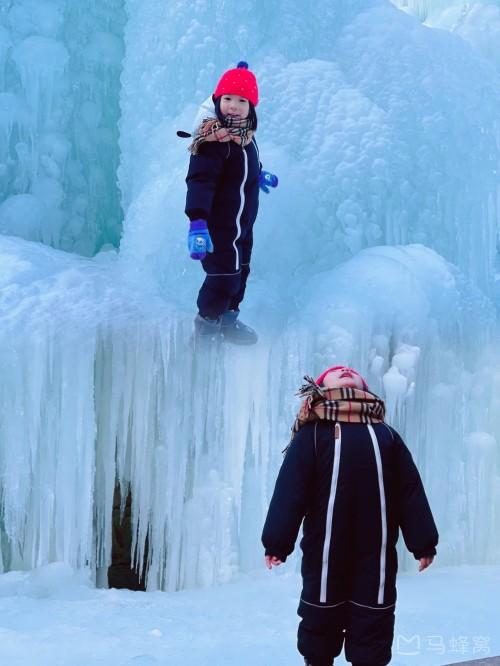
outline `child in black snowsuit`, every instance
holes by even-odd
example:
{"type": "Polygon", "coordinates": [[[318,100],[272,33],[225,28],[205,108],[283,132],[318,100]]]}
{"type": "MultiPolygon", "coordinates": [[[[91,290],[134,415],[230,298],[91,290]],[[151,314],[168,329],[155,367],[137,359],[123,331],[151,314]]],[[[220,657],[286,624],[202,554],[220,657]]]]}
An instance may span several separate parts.
{"type": "Polygon", "coordinates": [[[268,569],[280,564],[292,553],[300,526],[303,520],[302,559],[303,588],[298,613],[301,618],[298,633],[298,649],[310,666],[331,666],[345,644],[346,659],[356,666],[384,666],[390,662],[394,623],[397,563],[396,542],[401,528],[406,546],[420,562],[420,571],[430,565],[436,552],[438,534],[419,474],[409,451],[396,431],[384,423],[384,403],[370,391],[362,377],[352,369],[339,366],[324,372],[315,382],[310,377],[300,392],[305,398],[294,426],[294,436],[284,458],[270,505],[262,536],[268,569]]]}
{"type": "Polygon", "coordinates": [[[253,226],[258,212],[259,187],[268,191],[266,185],[276,186],[277,178],[261,170],[258,147],[254,135],[257,128],[256,107],[258,103],[258,89],[255,77],[243,61],[236,68],[226,71],[217,84],[213,97],[214,108],[212,117],[204,117],[190,147],[192,155],[186,180],[188,188],[185,211],[190,220],[188,243],[191,258],[201,260],[206,277],[199,293],[197,302],[199,313],[195,320],[195,330],[198,337],[214,338],[221,337],[225,340],[239,344],[254,344],[257,340],[257,333],[238,319],[240,304],[244,296],[249,273],[253,239],[253,226]]]}

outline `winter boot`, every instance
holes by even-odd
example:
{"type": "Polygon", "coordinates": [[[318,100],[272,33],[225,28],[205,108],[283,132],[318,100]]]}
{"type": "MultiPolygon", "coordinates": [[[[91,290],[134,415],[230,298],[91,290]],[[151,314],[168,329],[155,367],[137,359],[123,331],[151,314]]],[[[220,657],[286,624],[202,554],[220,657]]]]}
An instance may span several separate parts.
{"type": "Polygon", "coordinates": [[[258,339],[257,333],[250,327],[238,320],[239,310],[228,310],[221,315],[221,331],[224,341],[240,345],[252,345],[256,343],[258,339]]]}
{"type": "Polygon", "coordinates": [[[322,662],[318,661],[311,661],[307,658],[306,657],[304,658],[305,666],[333,666],[333,661],[327,663],[323,661],[322,662]]]}
{"type": "Polygon", "coordinates": [[[208,343],[219,342],[221,339],[221,318],[213,320],[202,316],[198,314],[194,320],[194,338],[195,342],[208,343]]]}

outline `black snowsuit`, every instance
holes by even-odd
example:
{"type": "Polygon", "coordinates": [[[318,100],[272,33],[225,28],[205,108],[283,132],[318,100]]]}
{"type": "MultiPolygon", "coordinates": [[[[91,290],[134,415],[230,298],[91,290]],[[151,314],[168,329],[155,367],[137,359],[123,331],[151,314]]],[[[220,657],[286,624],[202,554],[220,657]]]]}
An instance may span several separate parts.
{"type": "Polygon", "coordinates": [[[191,220],[205,219],[214,245],[214,252],[207,255],[202,264],[207,275],[198,295],[198,306],[200,315],[214,319],[229,309],[237,310],[243,298],[249,273],[253,239],[253,226],[258,212],[260,163],[257,144],[254,138],[245,148],[234,142],[205,142],[200,145],[198,154],[191,156],[186,182],[188,187],[185,212],[191,220]]]}
{"type": "Polygon", "coordinates": [[[397,563],[396,545],[400,526],[407,547],[417,559],[435,554],[438,534],[419,474],[409,451],[396,431],[384,424],[336,423],[329,421],[318,421],[303,426],[294,438],[287,452],[280,470],[264,527],[262,539],[267,555],[274,555],[284,561],[293,549],[303,519],[302,558],[303,588],[298,613],[302,619],[298,635],[298,650],[315,664],[329,666],[345,644],[346,659],[355,664],[384,666],[390,662],[393,637],[397,563]]]}

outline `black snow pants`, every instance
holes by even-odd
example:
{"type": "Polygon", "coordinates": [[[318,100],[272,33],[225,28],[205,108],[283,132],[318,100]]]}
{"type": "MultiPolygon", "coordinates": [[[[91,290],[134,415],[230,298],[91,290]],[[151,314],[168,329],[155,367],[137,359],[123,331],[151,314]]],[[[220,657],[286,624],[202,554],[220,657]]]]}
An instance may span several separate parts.
{"type": "Polygon", "coordinates": [[[384,666],[390,662],[394,628],[394,606],[385,609],[375,608],[367,608],[348,602],[329,609],[307,606],[302,600],[297,613],[302,617],[298,630],[298,651],[309,660],[313,666],[331,666],[334,660],[340,653],[344,645],[346,659],[355,666],[384,666]]]}
{"type": "Polygon", "coordinates": [[[206,276],[198,295],[197,304],[199,313],[203,316],[215,319],[228,310],[237,310],[244,297],[247,281],[250,271],[250,263],[253,240],[252,225],[242,226],[240,238],[235,242],[235,225],[222,226],[209,224],[209,230],[216,252],[208,255],[202,263],[206,276]]]}

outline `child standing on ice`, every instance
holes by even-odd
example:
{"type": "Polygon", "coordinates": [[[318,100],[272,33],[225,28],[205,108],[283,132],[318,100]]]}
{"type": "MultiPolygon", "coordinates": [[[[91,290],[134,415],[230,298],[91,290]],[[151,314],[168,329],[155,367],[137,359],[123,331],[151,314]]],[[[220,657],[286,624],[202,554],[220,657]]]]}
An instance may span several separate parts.
{"type": "Polygon", "coordinates": [[[396,431],[384,423],[385,408],[383,402],[369,390],[365,380],[351,368],[336,366],[327,370],[314,382],[310,377],[299,393],[305,398],[294,425],[293,437],[280,470],[264,527],[262,539],[268,568],[281,564],[293,550],[303,520],[302,559],[303,588],[298,613],[301,618],[298,631],[298,648],[308,666],[331,666],[345,644],[345,658],[355,666],[384,666],[390,662],[394,625],[397,562],[396,545],[400,527],[407,547],[419,562],[419,572],[432,563],[436,550],[438,534],[420,477],[409,451],[396,431]]]}
{"type": "Polygon", "coordinates": [[[239,320],[239,306],[243,299],[249,274],[253,240],[253,226],[257,215],[259,199],[259,188],[268,191],[267,186],[277,186],[277,177],[262,171],[255,136],[257,128],[256,107],[259,101],[257,81],[245,62],[240,62],[236,68],[226,71],[219,80],[212,98],[214,106],[213,114],[207,113],[196,131],[190,148],[191,156],[187,178],[187,194],[185,211],[190,220],[188,243],[191,258],[201,261],[206,276],[197,299],[199,312],[195,320],[195,333],[198,338],[218,339],[245,345],[257,342],[257,333],[239,320]]]}

